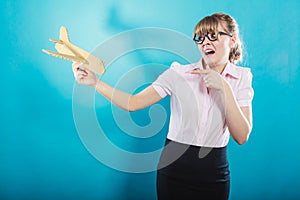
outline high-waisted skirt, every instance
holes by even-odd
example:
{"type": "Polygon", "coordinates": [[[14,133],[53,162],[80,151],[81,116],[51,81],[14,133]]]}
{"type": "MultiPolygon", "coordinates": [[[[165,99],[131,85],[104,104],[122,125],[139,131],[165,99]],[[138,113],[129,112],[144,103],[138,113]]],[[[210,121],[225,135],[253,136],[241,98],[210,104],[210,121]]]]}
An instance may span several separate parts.
{"type": "Polygon", "coordinates": [[[157,175],[157,194],[159,200],[172,200],[181,199],[185,200],[204,199],[217,199],[228,199],[230,188],[230,182],[229,167],[227,157],[227,147],[213,148],[203,147],[187,145],[171,141],[172,140],[167,139],[165,148],[162,152],[158,166],[157,175]],[[167,148],[170,141],[172,144],[172,148],[167,148]]]}

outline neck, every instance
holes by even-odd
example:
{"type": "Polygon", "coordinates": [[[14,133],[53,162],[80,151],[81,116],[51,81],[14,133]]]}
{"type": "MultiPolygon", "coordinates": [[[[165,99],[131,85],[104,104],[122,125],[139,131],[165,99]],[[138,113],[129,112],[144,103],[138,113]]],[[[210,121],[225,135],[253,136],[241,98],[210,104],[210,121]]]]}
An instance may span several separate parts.
{"type": "Polygon", "coordinates": [[[212,69],[220,73],[221,74],[225,68],[228,63],[228,62],[220,64],[217,64],[213,63],[209,65],[205,63],[205,62],[202,58],[202,64],[205,70],[206,69],[212,69]]]}

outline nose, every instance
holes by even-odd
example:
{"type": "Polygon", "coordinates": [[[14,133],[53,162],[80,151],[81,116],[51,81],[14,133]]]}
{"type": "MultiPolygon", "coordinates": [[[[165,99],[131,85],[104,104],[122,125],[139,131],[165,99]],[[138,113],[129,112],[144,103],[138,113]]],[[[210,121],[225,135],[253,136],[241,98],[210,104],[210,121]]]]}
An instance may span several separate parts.
{"type": "Polygon", "coordinates": [[[204,39],[202,44],[206,44],[211,42],[208,38],[207,34],[206,36],[205,34],[204,39]]]}
{"type": "Polygon", "coordinates": [[[204,38],[202,45],[203,46],[209,44],[211,44],[211,41],[209,40],[207,35],[205,35],[204,38]]]}

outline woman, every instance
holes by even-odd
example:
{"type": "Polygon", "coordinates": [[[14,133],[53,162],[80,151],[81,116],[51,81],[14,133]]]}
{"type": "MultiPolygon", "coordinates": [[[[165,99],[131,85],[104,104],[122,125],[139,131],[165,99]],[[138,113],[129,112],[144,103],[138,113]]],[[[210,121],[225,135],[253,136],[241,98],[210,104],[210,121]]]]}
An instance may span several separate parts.
{"type": "Polygon", "coordinates": [[[172,143],[185,150],[182,155],[175,158],[170,164],[166,162],[175,155],[164,149],[158,166],[157,179],[157,187],[158,199],[228,199],[229,193],[230,180],[226,149],[230,136],[239,144],[243,144],[248,140],[252,127],[252,110],[251,106],[253,97],[252,80],[252,75],[249,69],[236,66],[235,64],[242,59],[242,51],[238,25],[232,17],[223,13],[216,13],[203,19],[194,27],[193,38],[202,56],[201,60],[197,63],[185,65],[174,62],[169,69],[159,76],[154,83],[136,95],[131,95],[115,89],[97,79],[93,73],[80,67],[79,63],[73,63],[73,70],[76,80],[81,84],[93,86],[99,92],[116,105],[128,111],[135,111],[151,105],[159,101],[167,95],[171,95],[171,114],[169,130],[166,144],[172,143]]]}

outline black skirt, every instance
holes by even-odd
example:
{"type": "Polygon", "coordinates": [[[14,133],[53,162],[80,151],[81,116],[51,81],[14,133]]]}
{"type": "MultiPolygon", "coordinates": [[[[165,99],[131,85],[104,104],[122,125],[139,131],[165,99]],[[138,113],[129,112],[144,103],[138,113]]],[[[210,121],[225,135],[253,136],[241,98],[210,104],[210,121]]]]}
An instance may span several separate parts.
{"type": "Polygon", "coordinates": [[[229,167],[227,157],[227,147],[215,148],[201,147],[182,144],[167,139],[165,147],[163,151],[158,165],[157,176],[157,194],[159,200],[167,200],[182,199],[186,200],[193,199],[229,199],[230,182],[229,167]]]}

